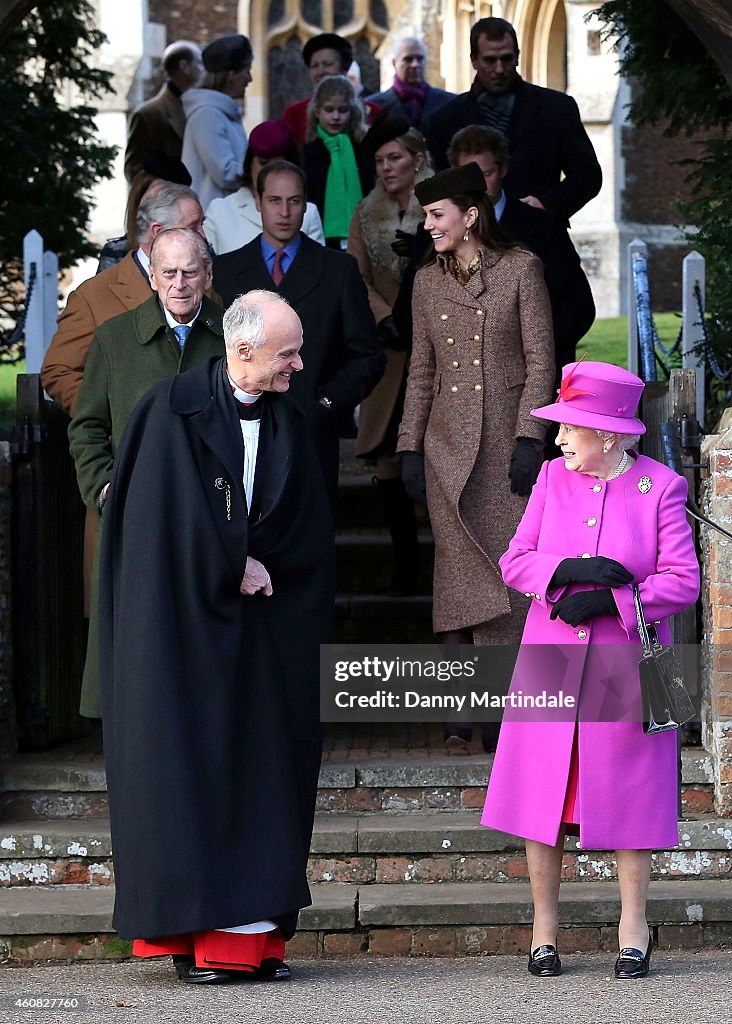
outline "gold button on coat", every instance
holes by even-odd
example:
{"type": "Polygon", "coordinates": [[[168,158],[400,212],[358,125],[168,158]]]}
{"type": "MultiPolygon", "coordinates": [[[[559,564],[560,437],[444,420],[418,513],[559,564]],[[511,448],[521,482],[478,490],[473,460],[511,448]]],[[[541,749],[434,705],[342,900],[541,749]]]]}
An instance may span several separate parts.
{"type": "Polygon", "coordinates": [[[585,640],[587,637],[587,633],[584,629],[580,629],[577,635],[580,640],[585,640]]]}
{"type": "Polygon", "coordinates": [[[458,391],[458,387],[455,385],[454,384],[451,388],[451,392],[455,393],[456,392],[458,391]]]}
{"type": "Polygon", "coordinates": [[[588,552],[586,552],[581,555],[582,558],[589,558],[593,556],[588,552]]]}
{"type": "Polygon", "coordinates": [[[587,525],[591,527],[594,527],[597,523],[597,522],[596,518],[592,517],[587,520],[587,525]]]}
{"type": "Polygon", "coordinates": [[[473,339],[473,340],[478,341],[480,341],[480,335],[476,334],[473,339]]]}
{"type": "Polygon", "coordinates": [[[453,345],[455,344],[454,339],[452,338],[447,338],[447,344],[452,346],[453,345]]]}
{"type": "Polygon", "coordinates": [[[593,486],[593,492],[598,493],[602,491],[602,486],[601,484],[597,484],[593,486]]]}
{"type": "Polygon", "coordinates": [[[445,321],[449,318],[448,317],[446,314],[442,314],[441,316],[441,320],[444,321],[445,321]]]}
{"type": "Polygon", "coordinates": [[[473,366],[480,366],[480,360],[478,359],[474,359],[473,362],[473,366]]]}
{"type": "Polygon", "coordinates": [[[452,367],[455,368],[459,368],[459,362],[457,361],[453,361],[452,363],[452,367]]]}
{"type": "Polygon", "coordinates": [[[477,384],[474,386],[474,390],[476,391],[480,391],[482,390],[482,386],[481,384],[477,384]]]}

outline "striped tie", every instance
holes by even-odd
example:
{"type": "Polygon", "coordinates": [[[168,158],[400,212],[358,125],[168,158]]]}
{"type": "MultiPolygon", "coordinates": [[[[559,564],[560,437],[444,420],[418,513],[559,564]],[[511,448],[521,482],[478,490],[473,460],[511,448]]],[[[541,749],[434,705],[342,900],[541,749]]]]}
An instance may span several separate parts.
{"type": "Polygon", "coordinates": [[[172,329],[181,350],[184,348],[186,341],[191,329],[191,325],[178,325],[172,329]]]}

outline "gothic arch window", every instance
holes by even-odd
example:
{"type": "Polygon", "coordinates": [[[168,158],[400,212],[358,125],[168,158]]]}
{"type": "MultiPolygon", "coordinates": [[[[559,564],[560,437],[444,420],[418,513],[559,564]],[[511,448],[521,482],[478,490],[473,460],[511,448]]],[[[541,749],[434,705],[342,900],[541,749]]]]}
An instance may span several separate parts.
{"type": "Polygon", "coordinates": [[[253,92],[258,97],[261,108],[259,119],[280,116],[286,105],[310,95],[311,89],[309,75],[301,60],[302,47],[308,39],[322,32],[334,31],[350,40],[360,67],[363,84],[368,93],[379,90],[379,65],[373,54],[388,32],[388,13],[385,0],[252,0],[248,3],[244,0],[239,8],[239,25],[248,24],[255,53],[253,92]]]}
{"type": "Polygon", "coordinates": [[[536,84],[562,91],[567,89],[567,20],[564,0],[518,0],[505,15],[512,23],[516,29],[521,48],[520,69],[526,79],[536,84]]]}

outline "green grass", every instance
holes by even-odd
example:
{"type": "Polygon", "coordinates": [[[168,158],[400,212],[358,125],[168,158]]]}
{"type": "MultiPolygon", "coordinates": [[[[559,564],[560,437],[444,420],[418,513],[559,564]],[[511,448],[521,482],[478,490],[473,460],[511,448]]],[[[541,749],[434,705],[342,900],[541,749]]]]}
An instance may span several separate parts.
{"type": "Polygon", "coordinates": [[[15,423],[16,389],[16,378],[18,374],[25,372],[25,360],[12,364],[0,362],[0,427],[9,428],[15,423]]]}
{"type": "MultiPolygon", "coordinates": [[[[582,339],[577,348],[578,358],[587,350],[589,359],[614,363],[627,369],[628,317],[618,317],[597,320],[588,334],[582,339]]],[[[673,313],[654,314],[657,331],[662,341],[668,346],[676,339],[681,325],[681,318],[673,313]]]]}

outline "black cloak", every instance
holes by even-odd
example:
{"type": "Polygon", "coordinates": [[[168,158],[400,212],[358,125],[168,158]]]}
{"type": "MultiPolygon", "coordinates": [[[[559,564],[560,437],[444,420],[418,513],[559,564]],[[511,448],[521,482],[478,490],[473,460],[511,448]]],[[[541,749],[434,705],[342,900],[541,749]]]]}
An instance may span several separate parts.
{"type": "Polygon", "coordinates": [[[100,624],[104,735],[116,884],[114,926],[122,937],[152,938],[272,919],[291,937],[299,909],[311,902],[306,876],[321,750],[319,711],[319,644],[330,640],[334,595],[333,525],[324,485],[303,415],[285,395],[264,395],[252,509],[248,516],[242,480],[243,439],[223,360],[216,359],[153,387],[132,414],[118,450],[106,509],[101,563],[100,624]],[[272,577],[273,596],[243,596],[238,592],[248,553],[261,561],[272,577]]]}

